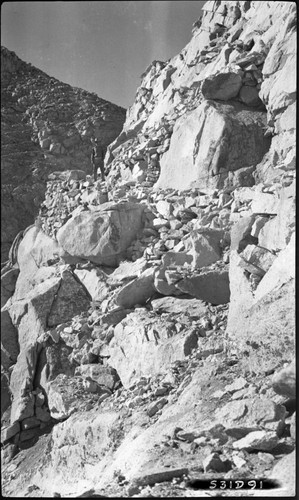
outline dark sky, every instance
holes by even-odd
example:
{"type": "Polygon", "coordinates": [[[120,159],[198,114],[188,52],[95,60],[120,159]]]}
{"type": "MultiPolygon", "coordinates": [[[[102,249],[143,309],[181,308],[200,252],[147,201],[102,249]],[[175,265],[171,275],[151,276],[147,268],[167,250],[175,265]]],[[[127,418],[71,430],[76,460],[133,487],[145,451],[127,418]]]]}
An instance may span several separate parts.
{"type": "Polygon", "coordinates": [[[13,51],[23,60],[32,64],[50,75],[64,82],[96,93],[101,97],[117,104],[127,107],[133,103],[136,90],[140,83],[140,76],[153,59],[166,60],[180,52],[191,38],[192,24],[200,17],[202,5],[206,2],[194,0],[182,1],[178,0],[166,1],[162,0],[146,1],[88,1],[71,1],[3,2],[1,14],[1,44],[13,51]]]}

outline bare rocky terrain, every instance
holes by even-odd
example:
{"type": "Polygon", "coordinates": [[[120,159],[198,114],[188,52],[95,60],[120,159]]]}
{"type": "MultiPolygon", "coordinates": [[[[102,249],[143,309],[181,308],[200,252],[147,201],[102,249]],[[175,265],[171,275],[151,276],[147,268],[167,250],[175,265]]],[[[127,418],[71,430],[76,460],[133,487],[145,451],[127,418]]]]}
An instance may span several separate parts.
{"type": "Polygon", "coordinates": [[[91,138],[99,138],[101,145],[105,148],[116,138],[122,129],[125,117],[124,109],[100,98],[94,94],[61,82],[18,58],[16,54],[1,46],[1,190],[2,199],[1,232],[1,261],[5,260],[13,240],[17,233],[33,223],[43,199],[48,175],[53,171],[69,169],[80,169],[91,174],[90,158],[91,150],[91,138]]]}
{"type": "Polygon", "coordinates": [[[60,83],[24,62],[6,49],[2,50],[4,69],[4,183],[3,214],[6,222],[1,287],[2,391],[1,395],[2,495],[9,497],[134,497],[295,496],[296,409],[295,324],[295,260],[296,4],[287,2],[209,1],[204,5],[202,17],[194,22],[190,43],[177,56],[165,62],[155,61],[144,71],[133,105],[126,111],[86,92],[60,83]],[[106,181],[93,181],[89,159],[91,142],[97,136],[105,150],[106,181]],[[206,481],[204,489],[195,489],[198,481],[206,481]],[[22,186],[26,192],[26,202],[18,193],[22,186]],[[276,482],[270,490],[265,489],[267,480],[276,482]],[[12,215],[21,212],[12,225],[12,215]],[[12,160],[15,154],[23,163],[12,160]]]}

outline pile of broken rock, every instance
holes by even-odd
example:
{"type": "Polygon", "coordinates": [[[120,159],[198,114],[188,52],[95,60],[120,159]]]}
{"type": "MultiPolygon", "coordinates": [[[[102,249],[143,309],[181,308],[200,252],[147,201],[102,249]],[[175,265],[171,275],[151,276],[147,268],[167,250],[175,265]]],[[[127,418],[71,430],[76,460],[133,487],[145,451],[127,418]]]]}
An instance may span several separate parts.
{"type": "MultiPolygon", "coordinates": [[[[231,261],[241,269],[250,284],[253,302],[261,289],[273,286],[269,276],[277,264],[293,229],[293,185],[246,188],[180,192],[172,190],[148,194],[145,188],[134,186],[119,200],[96,205],[93,198],[82,210],[81,199],[88,190],[99,190],[91,181],[68,179],[81,174],[73,171],[66,180],[49,182],[49,218],[58,217],[69,202],[67,188],[60,204],[55,197],[63,183],[76,183],[78,207],[52,238],[36,226],[30,227],[19,244],[15,267],[5,271],[8,299],[1,311],[8,327],[2,341],[7,354],[7,368],[10,373],[9,391],[13,397],[11,409],[8,395],[2,435],[6,461],[10,461],[17,451],[32,446],[40,436],[54,427],[52,458],[61,460],[59,426],[74,419],[83,430],[98,415],[114,415],[106,430],[108,446],[120,454],[130,436],[142,426],[141,440],[150,432],[153,448],[171,461],[172,465],[163,473],[165,459],[159,466],[161,471],[130,478],[123,463],[117,487],[120,491],[144,496],[149,488],[179,476],[172,485],[185,489],[187,479],[213,471],[228,477],[239,477],[251,471],[271,470],[278,457],[292,450],[294,445],[293,374],[272,386],[271,377],[241,372],[238,366],[238,349],[234,349],[226,334],[228,306],[231,291],[228,266],[231,261]],[[159,436],[175,415],[176,427],[161,440],[155,441],[153,431],[159,436]],[[185,455],[185,468],[175,469],[175,457],[179,452],[185,455]],[[124,423],[118,427],[115,422],[121,415],[124,423]],[[93,240],[95,234],[101,236],[96,247],[93,240]],[[253,286],[252,274],[259,277],[253,286]]],[[[102,493],[110,490],[105,483],[102,493]]]]}

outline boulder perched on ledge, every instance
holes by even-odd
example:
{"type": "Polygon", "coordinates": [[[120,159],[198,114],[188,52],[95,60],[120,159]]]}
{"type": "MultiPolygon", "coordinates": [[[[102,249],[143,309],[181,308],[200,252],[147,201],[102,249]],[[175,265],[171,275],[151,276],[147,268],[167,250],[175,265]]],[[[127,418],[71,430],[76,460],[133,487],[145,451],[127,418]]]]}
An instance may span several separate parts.
{"type": "Polygon", "coordinates": [[[131,203],[119,203],[109,202],[104,204],[92,211],[83,211],[74,215],[57,233],[57,239],[62,248],[72,255],[99,264],[111,266],[116,266],[125,255],[126,250],[135,238],[137,234],[138,230],[142,228],[142,215],[144,208],[143,204],[131,203]]]}

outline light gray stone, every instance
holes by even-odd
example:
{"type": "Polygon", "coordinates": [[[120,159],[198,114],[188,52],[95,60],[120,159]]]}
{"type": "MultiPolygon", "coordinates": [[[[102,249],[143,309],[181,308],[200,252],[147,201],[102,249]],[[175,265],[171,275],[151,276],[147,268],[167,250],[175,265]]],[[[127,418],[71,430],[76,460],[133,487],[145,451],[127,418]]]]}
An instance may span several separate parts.
{"type": "Polygon", "coordinates": [[[78,366],[76,369],[75,375],[81,375],[84,377],[89,377],[97,383],[97,384],[106,386],[111,390],[114,388],[115,384],[119,379],[119,378],[115,369],[109,366],[105,366],[100,364],[87,364],[78,366]]]}
{"type": "Polygon", "coordinates": [[[155,292],[154,283],[154,279],[155,267],[145,270],[140,276],[129,283],[120,289],[116,294],[114,300],[116,304],[125,308],[131,308],[137,304],[144,304],[155,292]]]}
{"type": "Polygon", "coordinates": [[[258,285],[255,292],[255,296],[254,301],[256,302],[266,295],[270,293],[272,290],[277,289],[295,277],[295,233],[293,233],[289,243],[285,249],[281,251],[275,260],[270,268],[258,285]]]}
{"type": "Polygon", "coordinates": [[[57,239],[62,248],[67,251],[70,255],[82,258],[98,264],[112,266],[116,266],[124,257],[127,249],[137,235],[138,230],[142,228],[142,215],[144,208],[143,204],[131,203],[120,203],[109,202],[102,205],[98,208],[89,212],[84,211],[72,217],[65,225],[61,227],[57,234],[57,239]]]}
{"type": "Polygon", "coordinates": [[[105,299],[107,295],[109,289],[106,284],[103,278],[103,274],[97,269],[86,270],[84,269],[74,269],[74,275],[77,276],[88,292],[90,296],[93,301],[101,301],[105,299]]]}
{"type": "Polygon", "coordinates": [[[211,230],[212,229],[204,231],[200,230],[191,232],[188,238],[186,238],[184,242],[186,251],[187,254],[192,256],[192,269],[204,267],[214,263],[219,260],[221,256],[220,241],[223,235],[223,231],[211,230]]]}
{"type": "Polygon", "coordinates": [[[197,344],[197,337],[196,332],[185,330],[178,334],[173,322],[158,317],[154,317],[146,311],[138,310],[130,314],[114,328],[114,336],[108,347],[110,356],[109,359],[109,365],[115,368],[119,376],[124,387],[129,387],[142,376],[152,376],[159,373],[164,373],[173,361],[183,359],[190,354],[192,350],[197,344]],[[130,364],[126,361],[130,358],[130,364]]]}
{"type": "Polygon", "coordinates": [[[161,171],[159,179],[154,186],[155,190],[161,188],[188,189],[192,187],[205,188],[222,187],[229,171],[236,171],[240,166],[249,167],[257,164],[268,150],[270,145],[269,138],[265,137],[263,128],[266,124],[265,113],[261,111],[251,111],[250,115],[244,112],[243,105],[232,101],[224,103],[210,101],[204,102],[188,113],[184,113],[176,120],[168,151],[164,153],[160,161],[161,171]]]}
{"type": "Polygon", "coordinates": [[[247,450],[251,451],[256,450],[266,451],[271,450],[278,444],[278,438],[276,433],[269,431],[262,430],[258,431],[251,432],[241,439],[233,443],[233,448],[240,450],[247,450]]]}

